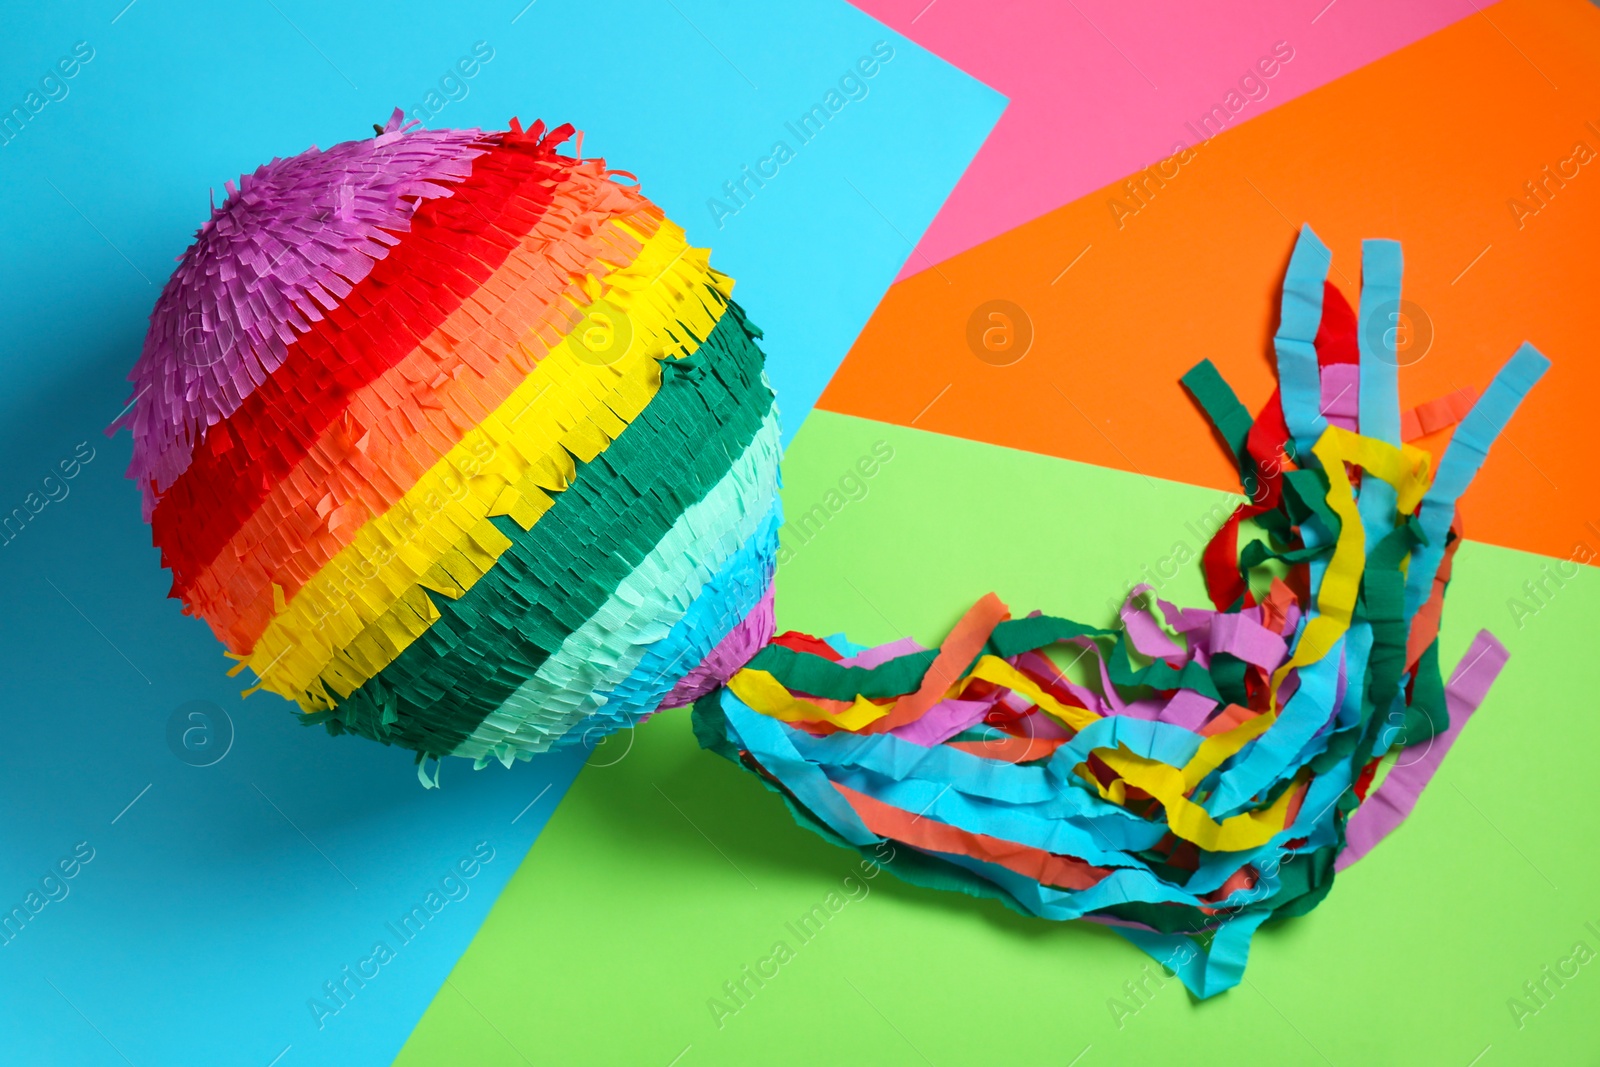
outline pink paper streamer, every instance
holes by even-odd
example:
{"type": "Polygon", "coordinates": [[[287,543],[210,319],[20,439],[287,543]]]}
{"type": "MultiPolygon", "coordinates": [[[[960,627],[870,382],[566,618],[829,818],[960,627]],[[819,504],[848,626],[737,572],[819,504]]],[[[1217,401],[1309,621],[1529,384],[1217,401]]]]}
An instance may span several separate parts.
{"type": "Polygon", "coordinates": [[[1200,693],[1186,689],[1179,689],[1156,716],[1158,721],[1172,724],[1198,733],[1218,705],[1218,702],[1200,693]]]}
{"type": "Polygon", "coordinates": [[[763,647],[770,641],[775,631],[774,588],[769,582],[766,592],[754,609],[732,629],[700,663],[679,680],[661,704],[662,708],[681,707],[692,703],[709,692],[723,685],[763,647]]]}
{"type": "Polygon", "coordinates": [[[1447,729],[1433,738],[1419,758],[1409,763],[1395,765],[1377,789],[1371,793],[1350,818],[1346,828],[1346,844],[1336,860],[1335,871],[1342,871],[1366,855],[1408,817],[1466,723],[1479,706],[1508,659],[1507,649],[1486,630],[1480,631],[1447,684],[1445,692],[1450,721],[1447,729]]]}
{"type": "Polygon", "coordinates": [[[913,638],[905,637],[893,642],[867,649],[853,656],[838,660],[839,665],[845,667],[859,667],[871,669],[896,658],[927,650],[913,638]]]}
{"type": "Polygon", "coordinates": [[[947,698],[934,705],[918,719],[904,726],[889,731],[893,736],[927,747],[938,744],[979,723],[994,705],[999,695],[998,691],[993,697],[983,700],[966,700],[947,698]]]}
{"type": "Polygon", "coordinates": [[[1121,618],[1130,643],[1140,654],[1153,658],[1164,659],[1184,656],[1184,650],[1172,641],[1138,599],[1150,586],[1141,583],[1130,592],[1121,612],[1121,618]]]}
{"type": "Polygon", "coordinates": [[[1214,654],[1227,653],[1250,664],[1269,670],[1276,668],[1287,655],[1287,647],[1282,637],[1265,628],[1244,614],[1219,614],[1213,618],[1209,638],[1209,651],[1214,654]]]}
{"type": "Polygon", "coordinates": [[[1337,363],[1323,367],[1321,374],[1321,410],[1329,423],[1354,432],[1358,430],[1360,368],[1357,364],[1337,363]]]}

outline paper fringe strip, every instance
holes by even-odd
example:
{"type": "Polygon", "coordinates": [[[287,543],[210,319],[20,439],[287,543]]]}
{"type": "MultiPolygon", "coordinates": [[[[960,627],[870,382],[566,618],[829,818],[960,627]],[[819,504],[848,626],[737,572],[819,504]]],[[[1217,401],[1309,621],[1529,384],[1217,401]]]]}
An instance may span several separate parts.
{"type": "Polygon", "coordinates": [[[1240,982],[1253,932],[1262,922],[1306,913],[1328,893],[1335,873],[1361,857],[1404,819],[1505,661],[1505,648],[1481,632],[1447,685],[1439,673],[1438,623],[1457,534],[1454,507],[1493,441],[1549,362],[1525,344],[1476,401],[1458,394],[1402,417],[1388,313],[1400,296],[1400,251],[1392,241],[1365,242],[1360,322],[1326,279],[1329,252],[1306,227],[1290,261],[1276,346],[1280,388],[1254,420],[1207,361],[1183,379],[1236,459],[1247,498],[1209,543],[1203,559],[1214,609],[1179,609],[1142,584],[1128,595],[1117,630],[1037,614],[1016,620],[992,594],[975,605],[936,651],[901,642],[874,650],[788,632],[693,708],[700,743],[758,775],[806,828],[885,864],[911,882],[997,899],[1026,915],[1106,923],[1180,977],[1194,996],[1210,997],[1240,982]],[[1460,420],[1441,462],[1401,441],[1405,429],[1442,429],[1460,420]],[[1240,522],[1248,520],[1267,536],[1238,547],[1240,522]]]}
{"type": "Polygon", "coordinates": [[[759,776],[807,828],[883,862],[912,882],[994,898],[1030,915],[1108,923],[1206,997],[1238,983],[1254,928],[1313,908],[1342,870],[1402,822],[1506,657],[1484,632],[1446,685],[1436,639],[1458,533],[1454,504],[1547,360],[1525,345],[1481,395],[1465,390],[1402,414],[1387,312],[1399,302],[1401,259],[1394,242],[1366,242],[1360,316],[1326,280],[1330,252],[1305,228],[1288,269],[1276,346],[1280,387],[1254,420],[1208,362],[1183,378],[1237,463],[1246,497],[1203,553],[1212,609],[1179,609],[1143,585],[1130,592],[1115,630],[1037,614],[1017,619],[991,594],[972,608],[937,650],[902,641],[873,650],[793,633],[772,637],[780,431],[758,337],[705,253],[604,162],[559,153],[572,127],[429,132],[402,127],[399,111],[377,137],[273,162],[233,184],[162,292],[133,380],[134,477],[174,589],[263,687],[298,703],[304,721],[415,750],[421,778],[444,755],[504,763],[595,739],[665,708],[690,704],[699,741],[759,776]],[[1405,442],[1455,426],[1442,462],[1405,442]]]}
{"type": "Polygon", "coordinates": [[[130,377],[137,403],[119,423],[132,429],[136,448],[128,473],[144,491],[147,510],[187,462],[194,441],[232,411],[282,363],[289,342],[343,300],[397,241],[420,201],[449,194],[449,185],[467,176],[472,159],[483,151],[479,130],[401,132],[393,119],[386,131],[373,140],[345,142],[323,153],[314,148],[288,160],[275,160],[227,187],[228,200],[201,229],[162,292],[152,316],[144,350],[130,377]]]}

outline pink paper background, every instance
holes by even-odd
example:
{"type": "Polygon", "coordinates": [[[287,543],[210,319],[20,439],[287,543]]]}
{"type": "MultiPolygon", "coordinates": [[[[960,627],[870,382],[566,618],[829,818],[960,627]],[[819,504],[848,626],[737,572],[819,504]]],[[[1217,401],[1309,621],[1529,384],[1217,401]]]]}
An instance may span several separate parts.
{"type": "Polygon", "coordinates": [[[1104,0],[858,0],[856,6],[1008,96],[1011,104],[902,271],[906,277],[1172,154],[1179,139],[1192,144],[1196,137],[1185,128],[1216,104],[1275,42],[1288,41],[1296,55],[1268,84],[1268,96],[1241,109],[1242,122],[1476,12],[1470,0],[1333,0],[1232,0],[1203,4],[1181,3],[1129,4],[1104,0]]]}

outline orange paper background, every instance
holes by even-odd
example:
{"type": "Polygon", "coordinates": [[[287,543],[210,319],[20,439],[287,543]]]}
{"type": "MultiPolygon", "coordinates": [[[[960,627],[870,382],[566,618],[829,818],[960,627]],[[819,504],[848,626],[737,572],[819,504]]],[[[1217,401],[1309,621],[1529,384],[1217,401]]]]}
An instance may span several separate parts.
{"type": "Polygon", "coordinates": [[[1361,239],[1380,236],[1404,242],[1404,294],[1433,322],[1434,342],[1425,357],[1401,370],[1402,405],[1409,407],[1463,386],[1482,387],[1522,340],[1530,340],[1555,363],[1510,426],[1461,508],[1470,538],[1555,556],[1568,557],[1579,540],[1600,548],[1600,470],[1588,446],[1600,369],[1596,332],[1600,285],[1600,154],[1583,166],[1533,214],[1517,218],[1512,198],[1536,208],[1524,185],[1572,157],[1577,141],[1600,153],[1600,12],[1581,0],[1509,0],[1205,142],[1140,204],[1118,182],[894,285],[819,402],[826,409],[1177,480],[1235,490],[1238,482],[1177,379],[1202,357],[1213,360],[1253,411],[1270,394],[1279,287],[1298,224],[1308,221],[1335,252],[1332,278],[1354,305],[1359,293],[1361,239]],[[1015,302],[1033,322],[1033,346],[1018,363],[1002,367],[981,361],[967,345],[968,318],[993,298],[1015,302]]]}

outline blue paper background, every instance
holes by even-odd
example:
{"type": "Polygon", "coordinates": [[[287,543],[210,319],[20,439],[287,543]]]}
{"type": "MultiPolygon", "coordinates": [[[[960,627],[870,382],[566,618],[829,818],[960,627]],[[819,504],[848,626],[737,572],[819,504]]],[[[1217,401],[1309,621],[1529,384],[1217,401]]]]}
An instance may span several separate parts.
{"type": "Polygon", "coordinates": [[[0,947],[0,1060],[32,1064],[386,1063],[395,1054],[578,769],[581,753],[480,773],[447,764],[442,791],[420,790],[408,754],[300,728],[275,696],[244,703],[206,626],[179,613],[123,472],[130,442],[100,435],[127,399],[125,381],[160,286],[207,211],[207,191],[270,157],[364,135],[397,104],[410,110],[478,40],[495,55],[428,124],[502,126],[511,114],[584,127],[586,151],[640,174],[646,191],[740,282],[735,293],[768,334],[769,369],[791,435],[999,114],[1004,99],[841,3],[825,0],[739,5],[712,0],[356,5],[250,0],[231,5],[117,0],[7,8],[0,34],[0,113],[10,112],[80,40],[96,54],[0,151],[0,275],[6,325],[0,340],[0,514],[10,514],[81,441],[96,451],[67,488],[0,548],[0,657],[6,772],[0,776],[0,913],[10,912],[80,840],[96,851],[67,888],[0,947]],[[208,768],[184,764],[167,745],[168,716],[193,699],[221,705],[237,732],[227,756],[208,768]],[[403,948],[387,929],[481,840],[496,850],[469,888],[403,948]],[[881,40],[896,56],[804,147],[786,129],[881,40]],[[720,230],[705,203],[782,138],[796,155],[720,230]],[[397,955],[319,1030],[306,1002],[383,939],[397,955]]]}

